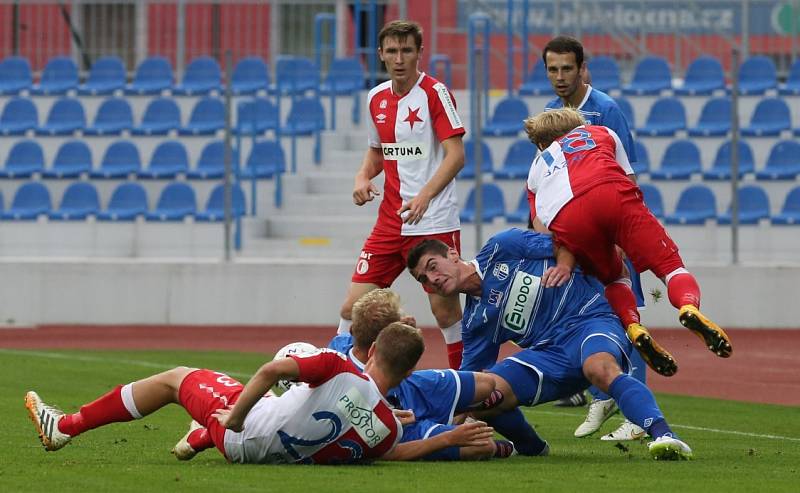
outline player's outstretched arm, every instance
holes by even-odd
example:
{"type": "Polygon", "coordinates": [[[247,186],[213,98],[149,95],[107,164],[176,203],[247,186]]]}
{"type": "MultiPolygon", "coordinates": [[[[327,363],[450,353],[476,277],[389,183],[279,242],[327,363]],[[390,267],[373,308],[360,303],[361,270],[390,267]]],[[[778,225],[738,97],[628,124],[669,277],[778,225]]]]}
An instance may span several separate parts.
{"type": "Polygon", "coordinates": [[[563,246],[554,244],[554,255],[556,259],[556,265],[547,269],[543,274],[541,282],[545,288],[558,287],[562,285],[568,281],[576,264],[576,260],[573,254],[563,246]]]}
{"type": "Polygon", "coordinates": [[[382,152],[380,148],[369,147],[364,156],[361,167],[355,176],[353,194],[353,200],[356,205],[360,206],[367,202],[372,200],[376,196],[381,194],[378,188],[373,184],[371,180],[383,171],[383,159],[382,152]]]}
{"type": "Polygon", "coordinates": [[[242,431],[245,418],[252,408],[279,379],[296,379],[299,375],[299,367],[296,361],[292,358],[287,357],[279,360],[274,360],[263,365],[245,386],[239,398],[234,406],[219,410],[212,414],[224,427],[237,432],[242,431]]]}
{"type": "Polygon", "coordinates": [[[439,450],[450,447],[475,447],[488,445],[492,439],[494,430],[483,422],[476,421],[460,425],[451,430],[429,438],[402,443],[383,456],[382,460],[405,461],[416,460],[439,450]]]}

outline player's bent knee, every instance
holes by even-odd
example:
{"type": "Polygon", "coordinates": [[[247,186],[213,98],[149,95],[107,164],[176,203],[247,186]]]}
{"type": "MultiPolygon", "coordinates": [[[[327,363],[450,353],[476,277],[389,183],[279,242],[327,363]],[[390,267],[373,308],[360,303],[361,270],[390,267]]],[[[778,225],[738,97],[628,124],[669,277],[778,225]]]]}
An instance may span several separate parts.
{"type": "Polygon", "coordinates": [[[474,372],[475,386],[475,394],[472,402],[475,403],[480,402],[489,397],[496,387],[496,383],[495,380],[491,374],[479,372],[474,372]]]}
{"type": "Polygon", "coordinates": [[[619,365],[612,355],[607,353],[598,353],[587,358],[583,365],[583,373],[587,380],[602,391],[607,392],[608,388],[616,377],[622,373],[619,365]]]}

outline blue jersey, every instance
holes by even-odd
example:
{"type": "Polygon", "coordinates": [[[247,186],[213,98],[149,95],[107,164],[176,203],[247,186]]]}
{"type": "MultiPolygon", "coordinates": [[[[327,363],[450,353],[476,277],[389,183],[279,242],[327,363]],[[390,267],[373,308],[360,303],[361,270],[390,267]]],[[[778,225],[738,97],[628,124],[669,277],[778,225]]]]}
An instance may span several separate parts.
{"type": "MultiPolygon", "coordinates": [[[[589,125],[601,125],[612,129],[619,137],[628,156],[629,161],[632,165],[637,162],[637,157],[632,136],[626,118],[615,101],[608,95],[590,86],[584,99],[577,109],[589,125]]],[[[563,101],[557,97],[546,104],[545,111],[563,108],[563,101]]]]}
{"type": "Polygon", "coordinates": [[[462,370],[481,371],[494,365],[501,345],[509,340],[524,348],[545,345],[556,336],[567,330],[578,321],[597,316],[616,316],[602,294],[603,288],[598,281],[576,269],[564,285],[556,288],[543,288],[540,284],[541,276],[546,269],[555,265],[551,236],[535,232],[513,228],[493,236],[481,250],[473,262],[482,281],[480,297],[467,296],[462,323],[463,351],[462,370]]]}

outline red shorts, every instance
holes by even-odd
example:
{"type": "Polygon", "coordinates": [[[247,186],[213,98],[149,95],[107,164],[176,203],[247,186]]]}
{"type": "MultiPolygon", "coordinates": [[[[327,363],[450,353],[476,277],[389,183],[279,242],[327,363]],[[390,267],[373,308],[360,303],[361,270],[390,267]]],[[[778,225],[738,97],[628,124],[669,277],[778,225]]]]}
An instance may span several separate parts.
{"type": "MultiPolygon", "coordinates": [[[[395,234],[380,233],[373,230],[364,245],[351,280],[355,283],[368,283],[378,285],[381,289],[391,286],[395,279],[405,270],[407,255],[414,246],[426,239],[437,239],[456,249],[460,253],[460,230],[450,232],[417,236],[399,236],[395,234]]],[[[425,288],[425,292],[434,292],[425,288]]]]}
{"type": "Polygon", "coordinates": [[[212,413],[219,409],[235,403],[243,389],[243,385],[236,380],[222,373],[204,369],[200,369],[192,372],[185,377],[179,388],[179,402],[187,411],[193,419],[207,428],[215,446],[225,455],[224,442],[226,428],[222,427],[216,418],[211,417],[212,413]]]}
{"type": "Polygon", "coordinates": [[[566,204],[549,224],[549,228],[557,241],[573,253],[584,271],[595,276],[604,284],[608,284],[620,278],[622,263],[614,245],[622,248],[638,272],[651,271],[661,279],[674,270],[684,266],[676,245],[663,227],[644,204],[640,190],[635,184],[614,182],[600,184],[566,204]]]}

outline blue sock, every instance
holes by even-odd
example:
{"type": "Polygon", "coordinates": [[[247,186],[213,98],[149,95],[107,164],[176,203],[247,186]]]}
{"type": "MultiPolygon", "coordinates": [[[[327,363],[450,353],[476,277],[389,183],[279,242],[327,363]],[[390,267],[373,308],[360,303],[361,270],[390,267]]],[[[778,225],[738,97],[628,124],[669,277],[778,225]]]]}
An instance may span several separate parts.
{"type": "Polygon", "coordinates": [[[631,362],[633,367],[632,376],[644,384],[646,384],[646,373],[647,365],[642,358],[638,350],[634,349],[631,355],[631,362]]]}
{"type": "Polygon", "coordinates": [[[610,395],[614,398],[623,414],[630,421],[644,429],[654,438],[662,435],[666,432],[671,432],[668,427],[651,391],[641,382],[629,375],[622,374],[613,381],[609,388],[610,395]],[[657,424],[659,421],[664,424],[657,424]]]}
{"type": "Polygon", "coordinates": [[[514,443],[517,450],[521,455],[527,455],[532,456],[539,455],[545,448],[546,442],[540,438],[533,428],[527,421],[521,411],[517,408],[487,420],[487,423],[491,426],[499,433],[514,443]]]}

